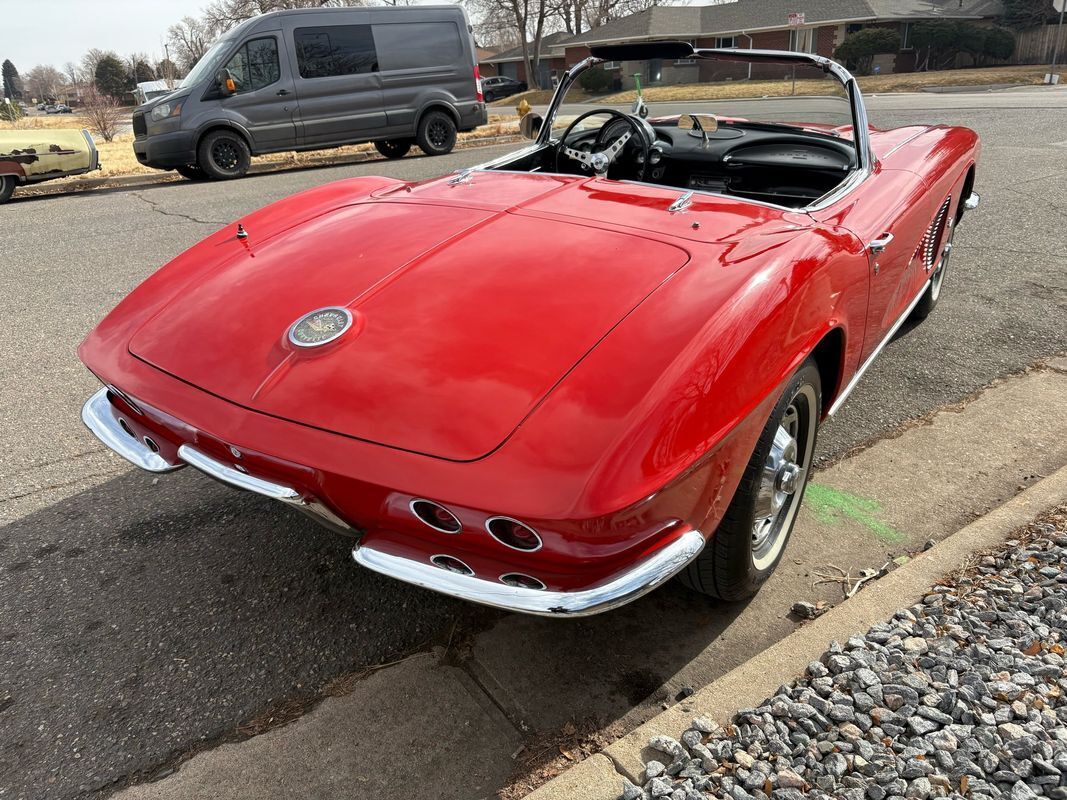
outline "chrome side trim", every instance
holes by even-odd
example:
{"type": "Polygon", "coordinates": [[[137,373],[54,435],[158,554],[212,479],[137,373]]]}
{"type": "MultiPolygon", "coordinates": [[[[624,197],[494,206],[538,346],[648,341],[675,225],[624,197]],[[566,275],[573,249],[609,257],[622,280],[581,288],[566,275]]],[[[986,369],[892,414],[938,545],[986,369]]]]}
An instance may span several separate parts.
{"type": "Polygon", "coordinates": [[[448,572],[435,566],[386,553],[367,545],[357,545],[353,550],[353,558],[359,565],[390,577],[453,597],[510,611],[550,617],[567,616],[586,616],[606,611],[632,601],[673,577],[700,553],[705,543],[704,536],[697,530],[689,529],[668,544],[624,572],[595,587],[571,592],[551,591],[510,586],[498,582],[448,572]]]}
{"type": "Polygon", "coordinates": [[[826,415],[831,416],[836,414],[859,382],[868,368],[881,353],[910,315],[913,310],[928,290],[932,282],[927,279],[921,290],[909,304],[905,310],[895,322],[883,339],[863,363],[849,382],[835,400],[826,415]]]}
{"type": "Polygon", "coordinates": [[[136,466],[147,471],[157,473],[170,472],[185,465],[182,463],[172,464],[141,442],[124,431],[115,416],[114,409],[107,396],[108,388],[101,388],[84,403],[81,414],[83,422],[94,435],[110,449],[136,466]]]}
{"type": "Polygon", "coordinates": [[[981,199],[980,194],[973,192],[964,200],[964,209],[968,211],[975,210],[979,207],[981,199]]]}
{"type": "Polygon", "coordinates": [[[187,444],[183,444],[178,448],[178,453],[182,460],[213,478],[229,485],[284,502],[298,504],[302,502],[300,493],[290,487],[270,482],[239,471],[209,457],[187,444]]]}

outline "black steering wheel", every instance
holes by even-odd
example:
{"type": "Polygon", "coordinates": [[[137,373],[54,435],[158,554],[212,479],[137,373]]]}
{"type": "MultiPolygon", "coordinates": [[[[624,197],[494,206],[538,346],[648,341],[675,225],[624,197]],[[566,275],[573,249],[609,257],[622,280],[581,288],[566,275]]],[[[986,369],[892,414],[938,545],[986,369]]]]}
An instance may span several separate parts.
{"type": "MultiPolygon", "coordinates": [[[[645,166],[648,162],[652,143],[643,122],[639,119],[610,108],[597,108],[582,114],[572,121],[562,135],[555,157],[555,171],[560,173],[560,156],[564,155],[590,169],[599,177],[605,177],[611,165],[616,161],[631,138],[635,138],[641,149],[640,167],[637,177],[638,181],[644,178],[645,166]],[[598,114],[606,114],[623,121],[630,127],[630,131],[621,135],[613,142],[602,150],[587,152],[568,147],[566,143],[575,127],[585,119],[598,114]]],[[[612,121],[607,121],[601,128],[602,133],[612,121]]],[[[596,141],[600,144],[600,133],[596,141]]]]}

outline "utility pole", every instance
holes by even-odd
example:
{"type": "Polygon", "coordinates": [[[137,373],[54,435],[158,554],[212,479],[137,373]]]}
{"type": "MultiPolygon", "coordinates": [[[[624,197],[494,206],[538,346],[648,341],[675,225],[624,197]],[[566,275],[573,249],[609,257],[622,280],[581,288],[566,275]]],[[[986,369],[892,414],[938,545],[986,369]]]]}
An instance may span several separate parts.
{"type": "Polygon", "coordinates": [[[1059,52],[1059,46],[1062,34],[1065,10],[1067,10],[1067,0],[1053,0],[1053,5],[1059,12],[1059,18],[1054,45],[1053,56],[1047,83],[1050,85],[1056,83],[1057,78],[1055,72],[1058,60],[1059,52]]]}

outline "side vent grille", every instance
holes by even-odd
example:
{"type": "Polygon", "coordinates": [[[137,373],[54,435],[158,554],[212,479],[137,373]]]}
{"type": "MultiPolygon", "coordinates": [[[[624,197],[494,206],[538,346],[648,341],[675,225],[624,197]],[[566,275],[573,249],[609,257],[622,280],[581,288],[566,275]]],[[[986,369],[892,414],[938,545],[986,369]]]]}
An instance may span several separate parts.
{"type": "Polygon", "coordinates": [[[936,266],[939,250],[939,245],[943,237],[944,230],[952,198],[948,198],[943,203],[927,231],[920,245],[923,263],[926,270],[930,271],[936,266]]]}

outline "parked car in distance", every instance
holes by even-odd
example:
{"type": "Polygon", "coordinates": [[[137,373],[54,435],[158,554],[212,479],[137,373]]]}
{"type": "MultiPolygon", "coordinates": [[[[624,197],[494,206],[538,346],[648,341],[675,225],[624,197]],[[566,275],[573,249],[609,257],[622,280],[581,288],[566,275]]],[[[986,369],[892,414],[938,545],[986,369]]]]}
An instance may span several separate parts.
{"type": "Polygon", "coordinates": [[[518,93],[527,91],[528,87],[527,83],[505,76],[483,78],[482,84],[485,102],[489,103],[518,93]]]}
{"type": "Polygon", "coordinates": [[[242,177],[249,168],[251,156],[275,151],[323,149],[370,141],[388,158],[403,157],[415,143],[429,156],[451,152],[460,131],[472,130],[487,120],[470,25],[462,8],[455,6],[415,6],[404,8],[318,8],[279,11],[258,16],[235,27],[214,44],[173,92],[141,106],[133,112],[134,150],[140,163],[159,169],[174,169],[189,179],[242,177]]]}
{"type": "Polygon", "coordinates": [[[73,112],[73,109],[69,106],[65,104],[56,104],[54,113],[61,114],[68,114],[73,112]]]}
{"type": "Polygon", "coordinates": [[[87,130],[65,129],[27,129],[23,130],[0,130],[0,203],[6,202],[18,186],[89,172],[99,168],[98,152],[92,137],[87,130]]]}
{"type": "Polygon", "coordinates": [[[44,103],[39,103],[36,108],[40,111],[44,111],[46,109],[47,105],[44,103]]]}
{"type": "Polygon", "coordinates": [[[44,110],[46,114],[50,114],[57,113],[56,106],[52,104],[49,104],[45,106],[44,110]]]}
{"type": "Polygon", "coordinates": [[[161,474],[188,465],[226,483],[279,500],[354,538],[353,559],[363,567],[448,595],[520,612],[556,616],[594,614],[630,601],[678,574],[695,590],[729,601],[754,595],[782,558],[811,474],[819,425],[837,410],[903,324],[930,315],[942,294],[957,227],[980,200],[974,190],[980,141],[972,129],[914,122],[893,131],[870,128],[858,83],[841,65],[818,55],[786,51],[698,49],[682,41],[598,47],[563,76],[543,119],[527,113],[520,126],[533,143],[491,162],[434,180],[409,183],[389,177],[360,177],[316,187],[247,215],[182,253],[123,300],[81,344],[79,356],[104,385],[83,406],[83,420],[102,442],[143,469],[161,474]],[[674,79],[734,75],[729,100],[638,104],[631,113],[584,103],[580,76],[607,63],[625,82],[675,63],[674,79]],[[759,77],[796,75],[805,96],[768,96],[759,77]]]}

